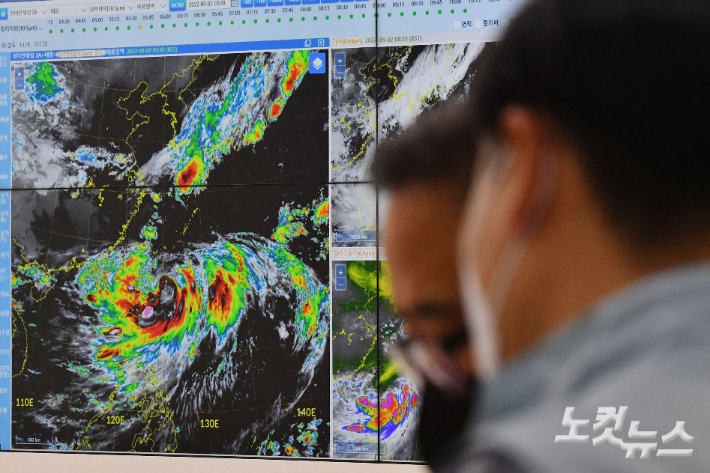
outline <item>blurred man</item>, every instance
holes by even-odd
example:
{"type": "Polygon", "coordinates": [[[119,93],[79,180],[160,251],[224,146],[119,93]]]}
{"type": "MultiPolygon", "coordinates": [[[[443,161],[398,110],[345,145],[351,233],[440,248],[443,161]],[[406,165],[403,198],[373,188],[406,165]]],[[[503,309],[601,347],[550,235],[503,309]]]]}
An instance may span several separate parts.
{"type": "Polygon", "coordinates": [[[390,198],[385,227],[385,247],[393,283],[397,312],[409,322],[410,336],[397,350],[406,361],[404,371],[424,392],[419,431],[420,449],[425,460],[436,464],[437,452],[461,432],[465,423],[474,389],[472,362],[463,321],[455,262],[456,234],[460,222],[475,151],[472,116],[455,106],[447,106],[422,117],[405,135],[384,147],[378,154],[374,170],[376,180],[388,193],[390,198]]]}
{"type": "Polygon", "coordinates": [[[476,95],[476,112],[484,135],[460,241],[462,293],[482,386],[479,422],[442,470],[485,472],[710,472],[710,93],[710,5],[707,1],[579,0],[537,0],[528,5],[511,26],[482,73],[476,95]]]}

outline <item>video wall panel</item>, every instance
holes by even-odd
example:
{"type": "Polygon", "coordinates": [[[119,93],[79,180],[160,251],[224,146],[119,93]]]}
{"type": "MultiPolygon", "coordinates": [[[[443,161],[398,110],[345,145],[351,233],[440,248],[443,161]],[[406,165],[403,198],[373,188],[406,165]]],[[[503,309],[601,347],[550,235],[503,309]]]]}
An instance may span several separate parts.
{"type": "Polygon", "coordinates": [[[260,2],[256,1],[91,3],[87,0],[0,3],[0,449],[299,457],[361,461],[422,461],[416,436],[422,389],[402,375],[387,354],[392,344],[408,335],[408,325],[399,320],[380,227],[386,198],[373,182],[370,169],[379,145],[403,132],[423,113],[447,101],[464,100],[474,83],[481,54],[491,48],[519,4],[417,2],[260,2]]]}

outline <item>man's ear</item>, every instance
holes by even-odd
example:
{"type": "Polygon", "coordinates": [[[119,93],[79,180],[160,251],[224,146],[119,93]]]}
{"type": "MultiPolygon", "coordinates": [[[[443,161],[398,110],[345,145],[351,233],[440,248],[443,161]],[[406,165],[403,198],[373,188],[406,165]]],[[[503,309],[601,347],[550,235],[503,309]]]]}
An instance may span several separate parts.
{"type": "Polygon", "coordinates": [[[549,119],[542,114],[523,106],[509,106],[501,112],[499,122],[499,136],[509,155],[507,187],[506,191],[512,210],[512,220],[513,231],[524,236],[536,230],[552,201],[556,179],[556,160],[554,156],[552,141],[552,131],[549,119]]]}

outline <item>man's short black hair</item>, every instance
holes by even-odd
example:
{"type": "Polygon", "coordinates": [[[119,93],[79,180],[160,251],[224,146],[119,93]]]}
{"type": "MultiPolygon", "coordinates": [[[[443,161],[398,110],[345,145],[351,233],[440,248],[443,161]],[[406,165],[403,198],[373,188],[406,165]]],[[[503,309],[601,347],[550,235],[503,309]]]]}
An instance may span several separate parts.
{"type": "Polygon", "coordinates": [[[375,181],[384,188],[395,189],[416,183],[460,179],[464,190],[467,186],[473,165],[477,145],[477,127],[475,121],[473,108],[467,103],[450,102],[423,114],[404,134],[386,142],[378,151],[373,166],[373,173],[375,181]]]}
{"type": "Polygon", "coordinates": [[[511,24],[503,40],[481,70],[475,100],[481,128],[489,132],[497,131],[500,112],[508,105],[516,104],[530,107],[548,115],[577,148],[585,172],[612,226],[638,244],[653,245],[669,243],[677,238],[704,235],[710,228],[710,3],[706,0],[537,0],[529,4],[511,24]]]}

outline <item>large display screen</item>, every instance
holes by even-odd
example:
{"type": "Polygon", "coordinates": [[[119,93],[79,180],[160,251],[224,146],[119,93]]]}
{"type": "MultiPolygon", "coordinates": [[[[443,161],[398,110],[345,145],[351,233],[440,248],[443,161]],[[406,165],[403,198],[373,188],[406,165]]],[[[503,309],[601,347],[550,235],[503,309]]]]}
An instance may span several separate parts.
{"type": "Polygon", "coordinates": [[[369,170],[378,145],[405,130],[427,109],[465,98],[476,78],[480,54],[493,45],[523,0],[173,0],[106,2],[54,0],[0,3],[0,449],[302,457],[380,461],[420,461],[416,432],[422,389],[401,375],[388,357],[389,345],[409,332],[398,317],[378,222],[383,207],[369,170]]]}

